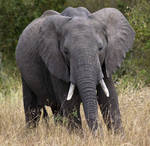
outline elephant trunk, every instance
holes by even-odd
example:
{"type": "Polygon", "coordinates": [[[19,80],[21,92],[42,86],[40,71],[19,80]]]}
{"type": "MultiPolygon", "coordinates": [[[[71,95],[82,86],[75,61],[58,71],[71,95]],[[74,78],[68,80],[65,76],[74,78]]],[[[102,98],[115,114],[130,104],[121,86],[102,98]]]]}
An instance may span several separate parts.
{"type": "Polygon", "coordinates": [[[84,50],[85,49],[80,49],[77,51],[81,53],[76,54],[76,52],[74,52],[74,54],[71,60],[70,61],[70,80],[72,84],[71,83],[70,87],[67,99],[70,99],[71,95],[72,97],[73,92],[72,92],[75,86],[74,86],[75,84],[78,89],[79,93],[83,103],[83,106],[85,115],[89,128],[93,131],[95,131],[96,130],[98,125],[97,123],[98,111],[97,102],[97,98],[96,85],[100,83],[103,88],[104,91],[107,96],[109,96],[109,92],[103,80],[103,75],[100,63],[98,56],[89,50],[88,49],[84,50]]]}
{"type": "Polygon", "coordinates": [[[90,129],[90,130],[95,131],[97,128],[97,122],[98,110],[97,106],[96,89],[96,76],[94,76],[91,72],[89,67],[87,67],[85,72],[85,68],[84,71],[79,70],[79,76],[77,78],[77,85],[79,92],[80,95],[83,103],[83,107],[84,109],[85,115],[88,125],[90,129]]]}

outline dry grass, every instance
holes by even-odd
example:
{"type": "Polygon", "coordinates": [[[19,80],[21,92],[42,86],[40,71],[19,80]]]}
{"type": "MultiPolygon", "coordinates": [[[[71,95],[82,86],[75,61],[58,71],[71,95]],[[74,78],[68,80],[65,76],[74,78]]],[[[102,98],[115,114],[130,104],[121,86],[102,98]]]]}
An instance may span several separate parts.
{"type": "MultiPolygon", "coordinates": [[[[46,145],[55,146],[73,146],[71,145],[80,146],[149,146],[150,144],[150,87],[145,87],[138,90],[137,89],[133,89],[131,85],[124,89],[119,87],[119,96],[120,108],[122,117],[123,125],[125,129],[125,133],[124,137],[117,135],[117,136],[108,133],[105,126],[102,122],[104,136],[103,140],[98,132],[97,137],[92,137],[88,130],[82,109],[81,108],[83,126],[84,130],[86,136],[84,138],[79,136],[77,133],[70,133],[63,127],[59,126],[55,126],[52,117],[50,121],[50,129],[47,129],[45,125],[41,121],[38,128],[33,130],[26,131],[24,126],[25,126],[23,106],[22,100],[21,85],[19,81],[17,81],[13,84],[9,78],[9,83],[5,83],[11,85],[7,89],[7,93],[5,89],[1,90],[0,95],[0,146],[48,146],[46,145]]],[[[50,109],[49,112],[51,118],[51,114],[50,109]]],[[[100,120],[103,120],[100,115],[100,120]]]]}

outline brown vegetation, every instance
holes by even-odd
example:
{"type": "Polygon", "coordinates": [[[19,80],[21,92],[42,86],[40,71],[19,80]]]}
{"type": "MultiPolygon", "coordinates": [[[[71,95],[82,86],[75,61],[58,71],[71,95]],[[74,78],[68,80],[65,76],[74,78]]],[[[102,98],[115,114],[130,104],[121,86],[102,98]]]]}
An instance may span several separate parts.
{"type": "MultiPolygon", "coordinates": [[[[84,133],[85,137],[80,137],[78,133],[76,132],[69,133],[65,127],[59,126],[55,126],[49,107],[47,107],[49,112],[50,120],[49,125],[50,123],[50,128],[48,129],[41,120],[40,124],[37,129],[26,131],[25,128],[25,124],[23,107],[22,98],[22,94],[20,81],[13,82],[15,85],[8,88],[8,92],[1,92],[0,95],[0,145],[5,146],[9,145],[11,146],[15,145],[16,146],[38,146],[36,145],[44,146],[48,145],[55,146],[68,146],[72,145],[81,146],[121,146],[146,146],[150,145],[150,97],[149,99],[150,91],[150,87],[147,87],[135,89],[132,88],[132,85],[128,85],[125,89],[121,86],[123,81],[121,80],[118,85],[120,108],[122,116],[123,125],[125,129],[125,133],[124,136],[116,135],[108,133],[108,132],[102,120],[101,115],[99,111],[100,119],[99,121],[102,121],[102,124],[104,135],[103,139],[100,135],[101,132],[99,130],[96,137],[94,137],[89,133],[87,125],[84,116],[82,108],[81,107],[82,118],[84,133]],[[9,98],[10,95],[13,98],[9,98]]],[[[10,78],[9,83],[12,85],[10,78]]],[[[138,86],[141,87],[141,85],[138,86]]]]}

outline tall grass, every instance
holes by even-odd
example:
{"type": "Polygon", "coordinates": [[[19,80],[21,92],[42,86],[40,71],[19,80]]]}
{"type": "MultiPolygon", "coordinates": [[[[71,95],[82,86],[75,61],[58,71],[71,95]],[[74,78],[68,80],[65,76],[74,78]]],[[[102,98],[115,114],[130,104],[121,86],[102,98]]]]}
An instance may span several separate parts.
{"type": "Polygon", "coordinates": [[[81,107],[82,120],[84,132],[85,137],[82,137],[76,132],[69,133],[65,127],[60,126],[56,126],[53,121],[52,115],[49,107],[47,107],[48,113],[49,111],[50,120],[49,122],[50,128],[47,128],[41,119],[41,121],[37,129],[30,130],[26,131],[25,124],[24,113],[22,99],[22,89],[20,79],[18,72],[16,68],[12,62],[8,62],[3,65],[3,67],[0,71],[0,133],[0,146],[38,146],[36,145],[45,146],[49,145],[54,146],[68,146],[72,145],[79,146],[114,146],[149,146],[150,144],[150,91],[150,87],[144,87],[140,83],[136,89],[132,83],[128,82],[124,87],[124,80],[120,79],[117,84],[117,88],[119,95],[119,101],[123,124],[125,131],[124,136],[110,134],[107,130],[101,116],[99,111],[99,120],[101,122],[103,129],[103,138],[101,135],[101,131],[98,131],[97,136],[93,137],[89,132],[84,116],[83,110],[81,107]]]}

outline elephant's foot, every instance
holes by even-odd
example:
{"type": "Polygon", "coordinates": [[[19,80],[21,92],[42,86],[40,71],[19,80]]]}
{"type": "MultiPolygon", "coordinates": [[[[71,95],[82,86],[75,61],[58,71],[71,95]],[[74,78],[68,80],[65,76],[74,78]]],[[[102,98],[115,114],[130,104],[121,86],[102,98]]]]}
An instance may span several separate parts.
{"type": "Polygon", "coordinates": [[[124,128],[123,128],[120,120],[117,124],[117,122],[114,124],[112,124],[111,132],[115,133],[113,134],[121,135],[122,138],[124,135],[124,128]]]}
{"type": "Polygon", "coordinates": [[[25,110],[26,123],[26,127],[30,129],[33,128],[37,127],[38,124],[40,120],[41,112],[39,108],[30,108],[27,110],[25,110]]]}

